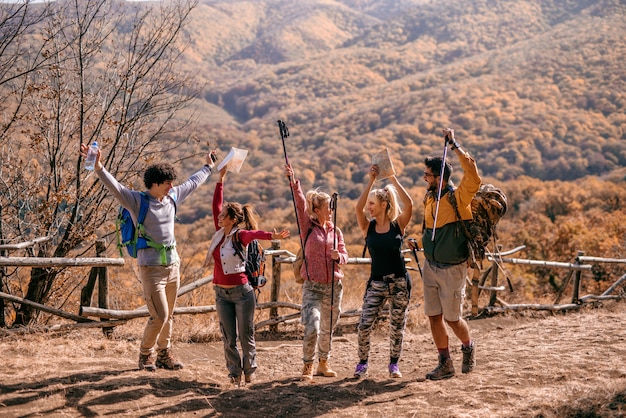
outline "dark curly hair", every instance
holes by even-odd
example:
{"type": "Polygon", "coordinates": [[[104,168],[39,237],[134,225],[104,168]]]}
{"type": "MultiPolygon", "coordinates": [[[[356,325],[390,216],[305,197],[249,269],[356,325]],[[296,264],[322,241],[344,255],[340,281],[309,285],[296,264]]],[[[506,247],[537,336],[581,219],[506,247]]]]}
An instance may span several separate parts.
{"type": "Polygon", "coordinates": [[[176,172],[173,166],[168,163],[160,163],[149,166],[146,170],[144,174],[144,183],[147,189],[149,189],[155,184],[161,184],[167,181],[172,181],[176,180],[177,176],[176,172]]]}

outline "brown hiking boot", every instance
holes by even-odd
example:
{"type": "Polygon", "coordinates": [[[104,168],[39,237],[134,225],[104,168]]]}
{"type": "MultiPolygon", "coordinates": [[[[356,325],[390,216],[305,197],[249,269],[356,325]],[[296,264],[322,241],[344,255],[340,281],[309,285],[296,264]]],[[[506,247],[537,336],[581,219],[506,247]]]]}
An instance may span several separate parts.
{"type": "Polygon", "coordinates": [[[229,382],[232,386],[236,387],[240,387],[241,385],[241,375],[239,376],[233,376],[229,375],[229,382]]]}
{"type": "Polygon", "coordinates": [[[463,354],[462,369],[462,373],[467,373],[471,372],[474,368],[476,364],[475,355],[475,345],[473,341],[468,348],[460,347],[463,354]]]}
{"type": "Polygon", "coordinates": [[[159,350],[158,355],[156,361],[156,367],[163,368],[170,370],[178,370],[183,368],[183,364],[175,358],[172,354],[170,349],[162,349],[164,350],[159,350]]]}
{"type": "Polygon", "coordinates": [[[317,376],[334,377],[338,376],[336,372],[332,370],[328,363],[327,359],[320,359],[318,365],[316,373],[317,376]]]}
{"type": "Polygon", "coordinates": [[[155,360],[153,355],[151,354],[146,355],[140,354],[139,356],[139,360],[138,364],[139,370],[144,370],[152,372],[155,372],[156,370],[155,360]]]}
{"type": "Polygon", "coordinates": [[[311,382],[313,379],[313,363],[305,363],[303,367],[302,375],[301,380],[311,382]]]}
{"type": "Polygon", "coordinates": [[[440,355],[439,358],[439,363],[437,367],[432,371],[426,374],[426,379],[433,380],[440,380],[450,378],[454,376],[455,372],[452,360],[451,358],[447,358],[440,355]]]}

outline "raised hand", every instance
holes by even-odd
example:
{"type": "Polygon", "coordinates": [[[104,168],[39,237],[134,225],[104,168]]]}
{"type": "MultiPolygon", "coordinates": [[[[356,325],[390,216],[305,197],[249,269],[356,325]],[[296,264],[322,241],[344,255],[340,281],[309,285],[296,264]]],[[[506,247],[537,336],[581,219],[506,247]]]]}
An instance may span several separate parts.
{"type": "Polygon", "coordinates": [[[288,237],[289,237],[290,233],[289,231],[285,229],[279,232],[276,231],[276,229],[274,229],[272,235],[272,239],[284,239],[288,237]]]}

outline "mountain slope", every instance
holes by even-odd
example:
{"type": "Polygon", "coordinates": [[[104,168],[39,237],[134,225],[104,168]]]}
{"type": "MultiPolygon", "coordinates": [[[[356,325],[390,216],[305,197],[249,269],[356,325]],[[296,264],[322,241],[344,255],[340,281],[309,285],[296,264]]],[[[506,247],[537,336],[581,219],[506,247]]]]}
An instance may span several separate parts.
{"type": "MultiPolygon", "coordinates": [[[[459,140],[477,157],[482,174],[504,181],[525,175],[541,179],[573,180],[588,175],[604,175],[626,165],[625,133],[626,73],[622,65],[626,58],[626,7],[620,1],[529,1],[313,1],[210,1],[202,3],[188,31],[193,40],[189,54],[197,59],[185,63],[209,84],[203,98],[228,113],[237,133],[224,134],[222,119],[206,121],[207,136],[217,137],[222,147],[241,146],[252,150],[247,170],[255,172],[255,182],[272,183],[279,180],[282,173],[276,169],[282,149],[275,120],[284,119],[291,131],[287,149],[312,184],[340,189],[355,198],[370,155],[382,146],[389,147],[408,186],[421,184],[421,162],[425,155],[442,153],[441,128],[455,127],[459,140]]],[[[263,199],[271,199],[276,193],[260,193],[263,199]]]]}

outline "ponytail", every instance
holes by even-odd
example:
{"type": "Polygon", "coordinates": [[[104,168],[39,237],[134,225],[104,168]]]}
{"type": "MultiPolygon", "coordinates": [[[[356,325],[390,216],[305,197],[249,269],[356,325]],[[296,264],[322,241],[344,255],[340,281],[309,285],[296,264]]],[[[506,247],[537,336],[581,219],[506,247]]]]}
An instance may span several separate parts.
{"type": "Polygon", "coordinates": [[[253,207],[249,204],[243,205],[243,220],[246,230],[254,230],[258,229],[258,224],[253,207]]]}

